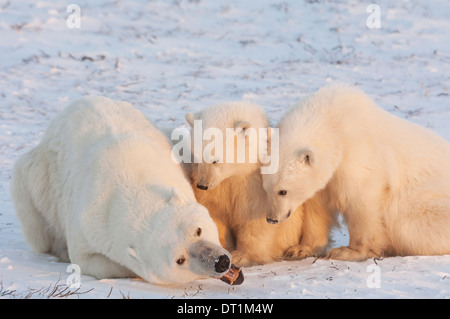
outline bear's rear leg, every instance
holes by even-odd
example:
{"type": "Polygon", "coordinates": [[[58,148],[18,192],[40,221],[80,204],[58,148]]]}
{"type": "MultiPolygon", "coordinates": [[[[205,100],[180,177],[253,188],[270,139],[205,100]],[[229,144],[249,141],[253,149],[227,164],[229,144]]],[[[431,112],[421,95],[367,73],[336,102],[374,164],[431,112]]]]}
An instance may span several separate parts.
{"type": "MultiPolygon", "coordinates": [[[[53,237],[47,223],[41,213],[37,208],[32,198],[32,192],[41,196],[47,195],[43,189],[47,184],[47,180],[41,171],[45,172],[46,168],[45,164],[37,163],[33,163],[34,159],[33,154],[36,152],[28,152],[18,159],[13,168],[10,188],[16,214],[18,216],[25,239],[38,253],[52,253],[52,247],[53,237]],[[37,180],[38,182],[33,183],[33,179],[37,180]]],[[[65,256],[57,256],[62,258],[65,256]]]]}
{"type": "Polygon", "coordinates": [[[401,215],[396,222],[395,227],[391,232],[391,240],[395,255],[439,255],[450,254],[450,200],[445,200],[441,198],[438,200],[430,200],[425,203],[419,203],[415,204],[416,207],[425,206],[421,210],[405,213],[401,215]]]}

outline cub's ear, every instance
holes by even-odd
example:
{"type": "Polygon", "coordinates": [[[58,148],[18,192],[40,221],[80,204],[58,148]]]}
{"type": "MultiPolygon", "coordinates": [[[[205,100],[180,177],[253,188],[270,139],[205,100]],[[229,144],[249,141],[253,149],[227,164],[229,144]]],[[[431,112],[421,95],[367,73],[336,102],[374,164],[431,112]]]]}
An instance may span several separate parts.
{"type": "Polygon", "coordinates": [[[194,114],[190,112],[186,114],[185,117],[186,121],[188,122],[191,127],[193,127],[194,123],[194,114]]]}
{"type": "Polygon", "coordinates": [[[298,152],[298,160],[302,163],[304,163],[311,166],[314,165],[316,159],[315,156],[314,152],[310,149],[306,149],[308,148],[304,149],[303,149],[298,152]]]}
{"type": "Polygon", "coordinates": [[[236,133],[238,134],[242,132],[246,133],[245,132],[246,130],[251,127],[251,124],[247,121],[238,121],[234,123],[234,128],[236,133]]]}
{"type": "Polygon", "coordinates": [[[201,112],[193,113],[190,112],[185,115],[186,122],[187,121],[192,128],[194,124],[194,121],[200,119],[201,115],[201,112]]]}
{"type": "Polygon", "coordinates": [[[185,198],[184,196],[177,187],[172,187],[171,192],[171,196],[169,200],[169,202],[170,204],[179,206],[185,203],[185,198]]]}

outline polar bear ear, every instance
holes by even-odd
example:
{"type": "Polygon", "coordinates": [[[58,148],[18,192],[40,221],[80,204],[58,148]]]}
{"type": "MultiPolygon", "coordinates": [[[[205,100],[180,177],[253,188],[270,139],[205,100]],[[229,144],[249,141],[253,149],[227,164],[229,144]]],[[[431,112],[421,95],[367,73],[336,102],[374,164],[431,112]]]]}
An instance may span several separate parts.
{"type": "Polygon", "coordinates": [[[126,252],[127,250],[128,255],[132,257],[133,258],[138,259],[137,253],[134,248],[130,247],[127,247],[126,252]]]}
{"type": "Polygon", "coordinates": [[[186,114],[185,117],[186,121],[188,122],[191,127],[193,127],[194,123],[194,114],[190,112],[186,114]]]}
{"type": "Polygon", "coordinates": [[[186,122],[187,121],[192,128],[194,126],[194,122],[196,119],[200,119],[201,115],[201,112],[193,113],[190,112],[185,115],[186,122]]]}
{"type": "Polygon", "coordinates": [[[249,127],[250,129],[251,125],[248,121],[238,121],[234,123],[234,125],[235,133],[240,134],[238,133],[245,132],[249,127]]]}
{"type": "Polygon", "coordinates": [[[185,203],[185,198],[184,196],[177,187],[172,187],[171,192],[171,196],[169,202],[170,204],[179,206],[185,203]]]}
{"type": "Polygon", "coordinates": [[[315,161],[315,156],[314,152],[310,149],[303,149],[298,152],[298,160],[302,163],[304,163],[311,166],[314,165],[315,161]]]}

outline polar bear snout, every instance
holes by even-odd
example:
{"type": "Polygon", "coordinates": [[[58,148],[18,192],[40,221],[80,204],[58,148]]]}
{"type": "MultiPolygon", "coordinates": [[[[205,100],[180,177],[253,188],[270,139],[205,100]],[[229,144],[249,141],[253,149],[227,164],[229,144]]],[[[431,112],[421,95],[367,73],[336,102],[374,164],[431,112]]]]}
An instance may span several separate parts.
{"type": "Polygon", "coordinates": [[[202,184],[198,183],[196,187],[199,189],[204,190],[210,190],[216,187],[220,182],[219,180],[219,182],[209,183],[202,184]]]}
{"type": "Polygon", "coordinates": [[[218,245],[208,241],[200,240],[190,245],[191,265],[191,269],[194,273],[215,277],[229,270],[231,266],[231,257],[225,249],[218,245]]]}
{"type": "Polygon", "coordinates": [[[215,264],[215,268],[216,272],[221,273],[222,273],[228,270],[230,266],[230,260],[228,256],[224,254],[225,255],[221,255],[217,260],[215,264]]]}
{"type": "Polygon", "coordinates": [[[203,190],[208,190],[208,186],[200,185],[202,184],[197,184],[197,188],[203,190]]]}
{"type": "Polygon", "coordinates": [[[275,218],[271,216],[275,215],[270,213],[272,212],[269,212],[266,218],[266,221],[270,224],[277,224],[289,218],[291,214],[291,210],[289,210],[288,213],[280,218],[275,218]]]}
{"type": "Polygon", "coordinates": [[[276,219],[272,219],[268,217],[267,216],[266,220],[268,223],[273,224],[277,224],[278,222],[278,220],[276,219]]]}
{"type": "Polygon", "coordinates": [[[221,164],[214,163],[208,164],[210,163],[199,163],[197,169],[197,188],[203,190],[210,190],[220,184],[222,180],[228,176],[224,170],[224,166],[217,167],[221,164]]]}

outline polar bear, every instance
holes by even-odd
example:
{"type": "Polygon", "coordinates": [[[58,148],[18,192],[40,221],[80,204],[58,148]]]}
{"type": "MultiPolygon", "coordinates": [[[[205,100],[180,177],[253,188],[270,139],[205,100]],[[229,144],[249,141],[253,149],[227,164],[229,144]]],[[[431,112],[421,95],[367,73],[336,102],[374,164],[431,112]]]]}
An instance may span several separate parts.
{"type": "Polygon", "coordinates": [[[189,112],[185,117],[191,128],[192,144],[195,144],[195,135],[198,128],[204,138],[201,145],[201,153],[196,157],[203,157],[195,163],[184,163],[184,167],[191,182],[198,202],[207,207],[218,228],[220,241],[233,257],[233,263],[241,267],[272,262],[285,257],[300,259],[310,256],[320,256],[327,252],[330,230],[336,221],[317,197],[313,198],[297,209],[293,210],[291,223],[272,225],[267,222],[267,195],[262,186],[261,169],[261,155],[268,155],[259,150],[267,145],[267,135],[262,134],[268,127],[266,115],[260,106],[242,101],[214,105],[194,114],[189,112]],[[211,150],[209,141],[214,139],[207,132],[212,129],[220,130],[215,139],[220,135],[223,139],[223,151],[211,150]],[[242,161],[238,160],[239,144],[244,146],[242,161]],[[233,131],[232,138],[227,137],[227,130],[233,131]],[[250,133],[252,129],[254,134],[252,138],[250,133]]]}
{"type": "Polygon", "coordinates": [[[278,125],[280,132],[280,167],[276,174],[263,176],[263,184],[269,195],[271,206],[269,217],[281,221],[287,218],[287,213],[313,196],[320,196],[326,199],[330,208],[342,212],[347,221],[350,238],[348,247],[333,248],[328,254],[329,258],[353,261],[359,261],[374,257],[398,255],[435,255],[450,254],[450,144],[430,130],[397,117],[380,108],[361,91],[351,86],[334,84],[321,89],[305,100],[296,105],[282,117],[278,125]]]}
{"type": "Polygon", "coordinates": [[[231,255],[220,246],[217,229],[206,208],[197,203],[191,187],[180,166],[170,160],[171,148],[169,142],[141,113],[126,102],[116,101],[103,97],[88,97],[74,101],[51,122],[40,144],[20,157],[14,166],[11,184],[12,199],[26,239],[38,252],[54,254],[62,260],[80,265],[81,273],[99,278],[128,277],[139,276],[152,283],[162,284],[187,282],[198,278],[219,277],[230,268],[231,255]]]}

